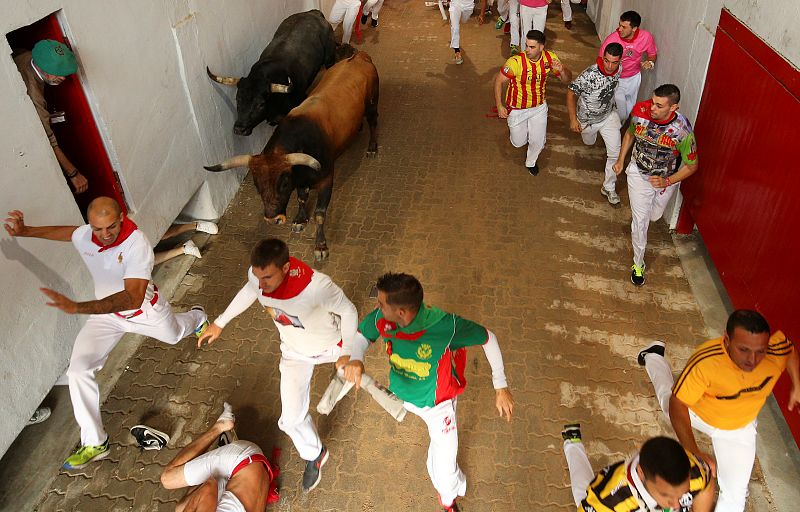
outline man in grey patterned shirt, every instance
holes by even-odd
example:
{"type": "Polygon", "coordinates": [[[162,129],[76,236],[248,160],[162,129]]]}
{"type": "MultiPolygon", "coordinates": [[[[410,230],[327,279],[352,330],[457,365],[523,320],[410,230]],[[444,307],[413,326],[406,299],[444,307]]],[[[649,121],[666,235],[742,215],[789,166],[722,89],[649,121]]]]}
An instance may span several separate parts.
{"type": "Polygon", "coordinates": [[[606,48],[603,56],[597,58],[597,62],[587,68],[568,86],[567,103],[571,131],[581,134],[584,144],[593,146],[599,132],[605,143],[607,154],[605,169],[605,177],[601,192],[613,206],[621,202],[615,188],[617,175],[612,167],[618,158],[621,145],[620,121],[615,109],[614,93],[619,81],[621,69],[620,65],[623,49],[619,43],[611,43],[606,48]]]}

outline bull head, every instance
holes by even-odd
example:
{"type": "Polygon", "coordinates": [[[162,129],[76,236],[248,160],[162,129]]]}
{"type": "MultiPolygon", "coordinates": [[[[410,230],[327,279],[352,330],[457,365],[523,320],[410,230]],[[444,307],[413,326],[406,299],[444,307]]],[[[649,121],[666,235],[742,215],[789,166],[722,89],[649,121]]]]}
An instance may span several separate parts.
{"type": "Polygon", "coordinates": [[[242,77],[232,77],[220,76],[213,74],[207,66],[207,73],[210,78],[216,82],[224,85],[233,86],[237,86],[242,77]]]}
{"type": "Polygon", "coordinates": [[[270,85],[270,92],[275,93],[279,93],[286,94],[292,92],[292,86],[291,79],[292,78],[288,77],[289,85],[272,83],[270,85]]]}

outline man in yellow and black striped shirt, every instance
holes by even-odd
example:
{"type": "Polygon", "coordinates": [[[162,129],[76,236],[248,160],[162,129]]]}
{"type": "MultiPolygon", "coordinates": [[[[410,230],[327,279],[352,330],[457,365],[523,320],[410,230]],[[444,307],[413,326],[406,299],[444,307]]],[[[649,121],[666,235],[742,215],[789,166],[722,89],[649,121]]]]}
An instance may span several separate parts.
{"type": "Polygon", "coordinates": [[[527,144],[526,167],[531,175],[536,176],[539,171],[537,159],[544,146],[547,126],[546,79],[551,75],[557,76],[562,83],[569,83],[573,77],[571,71],[563,65],[555,53],[545,49],[545,36],[541,31],[531,30],[526,34],[525,51],[511,56],[496,77],[494,90],[498,116],[508,120],[511,144],[515,147],[521,147],[527,144]],[[508,88],[503,102],[502,89],[507,83],[508,88]]]}
{"type": "Polygon", "coordinates": [[[780,330],[770,336],[770,327],[762,315],[752,310],[737,310],[729,317],[724,336],[701,344],[689,359],[684,370],[674,384],[671,370],[664,357],[664,343],[656,342],[640,352],[639,363],[646,367],[664,413],[669,417],[677,436],[684,448],[706,461],[716,471],[720,492],[716,512],[742,512],[745,507],[748,485],[756,452],[756,418],[781,374],[786,369],[792,384],[788,405],[790,411],[800,405],[800,358],[792,343],[780,330]],[[693,428],[710,435],[714,450],[714,457],[701,451],[696,442],[693,428]]]}
{"type": "Polygon", "coordinates": [[[654,437],[645,442],[638,453],[629,459],[613,463],[594,475],[584,448],[578,424],[566,425],[562,433],[565,454],[569,469],[573,496],[579,512],[709,512],[713,509],[714,485],[710,470],[706,463],[686,451],[676,440],[666,437],[654,437]]]}

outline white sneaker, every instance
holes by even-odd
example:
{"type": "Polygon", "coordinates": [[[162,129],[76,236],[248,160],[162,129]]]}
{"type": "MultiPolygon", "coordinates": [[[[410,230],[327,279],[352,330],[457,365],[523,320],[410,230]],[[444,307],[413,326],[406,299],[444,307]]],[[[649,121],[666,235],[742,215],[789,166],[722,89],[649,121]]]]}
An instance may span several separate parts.
{"type": "Polygon", "coordinates": [[[28,425],[32,425],[44,422],[46,420],[50,417],[51,413],[51,408],[43,406],[37,409],[29,420],[28,425]]]}
{"type": "Polygon", "coordinates": [[[609,203],[615,205],[620,203],[620,199],[616,191],[612,190],[606,190],[605,188],[601,188],[601,194],[606,197],[609,203]]]}
{"type": "Polygon", "coordinates": [[[204,232],[209,234],[214,235],[218,233],[218,227],[215,223],[207,221],[196,221],[196,231],[204,232]]]}
{"type": "Polygon", "coordinates": [[[197,258],[202,258],[200,250],[192,240],[189,240],[182,245],[184,255],[189,255],[193,256],[197,258]]]}

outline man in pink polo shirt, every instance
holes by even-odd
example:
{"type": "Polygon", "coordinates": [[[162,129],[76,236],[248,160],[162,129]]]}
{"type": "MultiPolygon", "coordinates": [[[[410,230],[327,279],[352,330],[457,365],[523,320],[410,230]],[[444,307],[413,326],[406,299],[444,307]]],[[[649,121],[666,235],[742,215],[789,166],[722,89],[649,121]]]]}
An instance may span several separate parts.
{"type": "Polygon", "coordinates": [[[617,111],[623,124],[627,119],[637,99],[641,78],[640,69],[653,70],[657,56],[657,48],[653,37],[651,33],[640,28],[641,17],[636,11],[626,11],[621,15],[618,29],[607,37],[603,42],[598,55],[602,56],[607,45],[611,43],[620,43],[623,47],[623,54],[621,64],[622,70],[615,96],[617,111]],[[648,58],[643,61],[642,56],[646,54],[648,58]]]}

